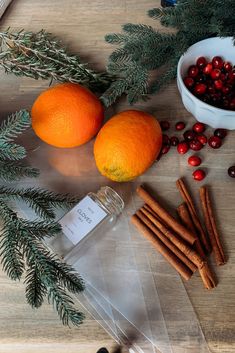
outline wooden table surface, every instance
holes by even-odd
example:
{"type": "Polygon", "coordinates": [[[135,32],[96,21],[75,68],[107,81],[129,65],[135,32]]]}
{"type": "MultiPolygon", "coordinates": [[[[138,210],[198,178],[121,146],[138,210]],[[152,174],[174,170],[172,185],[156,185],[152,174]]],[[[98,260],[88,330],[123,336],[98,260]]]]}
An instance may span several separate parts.
{"type": "MultiPolygon", "coordinates": [[[[0,26],[2,30],[8,27],[36,31],[43,28],[60,37],[71,51],[78,52],[84,60],[90,61],[95,68],[103,68],[112,49],[103,39],[106,33],[120,31],[120,25],[127,22],[151,24],[156,27],[158,23],[146,17],[146,10],[159,5],[160,1],[150,0],[85,0],[14,0],[1,21],[0,26]]],[[[235,276],[234,272],[235,256],[235,181],[227,176],[227,168],[235,162],[235,132],[230,132],[222,148],[217,151],[206,148],[202,151],[203,163],[208,172],[206,183],[211,185],[214,191],[214,199],[220,230],[223,235],[225,247],[229,260],[226,265],[216,270],[219,281],[218,287],[210,293],[203,289],[197,274],[190,282],[185,284],[188,293],[211,351],[217,353],[231,353],[235,351],[235,276]]],[[[31,352],[60,353],[66,352],[75,353],[95,353],[100,346],[112,347],[114,343],[105,331],[88,315],[86,321],[79,329],[63,327],[49,305],[45,304],[40,310],[33,311],[24,300],[24,283],[14,283],[1,271],[0,276],[1,289],[0,294],[0,352],[33,353],[31,352]]],[[[49,188],[57,191],[61,190],[80,193],[84,192],[82,185],[78,185],[76,177],[81,171],[78,161],[78,149],[68,151],[55,149],[40,143],[40,151],[32,156],[31,161],[42,169],[41,180],[45,180],[49,188]],[[51,156],[50,160],[45,160],[45,156],[51,156]]],[[[37,95],[49,84],[45,81],[36,81],[26,78],[18,78],[13,75],[7,75],[1,72],[1,83],[0,106],[1,118],[6,117],[8,113],[24,108],[30,108],[37,95]]],[[[172,149],[162,160],[136,182],[154,181],[154,187],[171,200],[172,206],[176,206],[180,199],[175,200],[175,180],[183,175],[190,181],[191,171],[187,164],[187,157],[177,155],[172,149]]],[[[183,108],[176,86],[172,84],[163,92],[155,96],[147,103],[135,106],[155,114],[160,119],[166,119],[172,122],[183,120],[193,123],[194,119],[183,108]]],[[[127,108],[127,104],[123,101],[114,107],[114,111],[127,108]]],[[[195,194],[198,189],[198,184],[191,181],[191,188],[195,194]]],[[[92,155],[86,156],[93,165],[92,155]]]]}

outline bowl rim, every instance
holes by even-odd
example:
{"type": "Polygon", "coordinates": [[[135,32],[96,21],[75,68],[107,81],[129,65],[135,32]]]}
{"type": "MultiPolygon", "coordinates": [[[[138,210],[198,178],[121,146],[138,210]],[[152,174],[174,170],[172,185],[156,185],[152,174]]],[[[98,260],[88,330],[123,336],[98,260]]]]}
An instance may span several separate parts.
{"type": "MultiPolygon", "coordinates": [[[[228,39],[233,40],[233,37],[229,36],[231,37],[213,37],[205,39],[195,43],[187,49],[187,50],[180,58],[177,65],[177,78],[183,86],[187,91],[189,93],[190,97],[195,99],[195,100],[203,105],[208,108],[212,108],[215,111],[226,113],[230,112],[229,113],[235,116],[235,111],[231,110],[228,110],[220,108],[214,106],[204,102],[191,93],[184,83],[182,77],[180,73],[180,70],[182,65],[183,59],[189,50],[195,46],[202,43],[203,42],[218,39],[216,40],[221,40],[228,39]]],[[[234,46],[234,51],[235,49],[235,44],[234,46]]]]}

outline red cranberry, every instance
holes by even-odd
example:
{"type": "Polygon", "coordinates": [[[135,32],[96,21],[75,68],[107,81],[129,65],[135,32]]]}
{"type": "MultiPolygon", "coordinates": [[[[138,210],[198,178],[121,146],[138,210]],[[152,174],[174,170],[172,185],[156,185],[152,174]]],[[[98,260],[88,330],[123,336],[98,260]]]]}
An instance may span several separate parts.
{"type": "Polygon", "coordinates": [[[221,69],[223,66],[223,59],[219,56],[215,56],[214,58],[213,56],[212,63],[213,67],[216,69],[221,69]]]}
{"type": "Polygon", "coordinates": [[[235,80],[235,70],[233,70],[229,72],[228,75],[228,80],[232,82],[235,80]]]}
{"type": "Polygon", "coordinates": [[[223,82],[224,81],[227,79],[227,75],[223,73],[220,74],[220,78],[223,82]]]}
{"type": "Polygon", "coordinates": [[[208,141],[209,146],[215,149],[216,149],[220,148],[222,144],[222,140],[219,137],[215,136],[211,136],[208,141]]]}
{"type": "Polygon", "coordinates": [[[235,165],[230,167],[229,167],[228,171],[228,175],[233,178],[235,178],[235,165]]]}
{"type": "Polygon", "coordinates": [[[229,107],[231,110],[235,110],[235,98],[234,98],[230,101],[229,106],[229,107]]]}
{"type": "Polygon", "coordinates": [[[204,74],[209,75],[210,75],[210,74],[213,69],[213,67],[212,63],[209,63],[204,67],[203,72],[204,74]]]}
{"type": "Polygon", "coordinates": [[[199,72],[199,70],[197,66],[193,65],[191,65],[188,70],[188,76],[193,78],[197,76],[199,72]]]}
{"type": "Polygon", "coordinates": [[[232,66],[230,62],[224,62],[223,67],[225,70],[226,71],[228,72],[232,70],[232,66]]]}
{"type": "Polygon", "coordinates": [[[161,123],[160,124],[162,131],[165,131],[169,129],[170,127],[170,123],[168,121],[164,120],[159,122],[161,123]]]}
{"type": "Polygon", "coordinates": [[[162,137],[162,144],[168,146],[170,146],[170,138],[165,134],[163,134],[162,137]]]}
{"type": "Polygon", "coordinates": [[[214,83],[215,87],[217,90],[221,90],[223,88],[223,84],[222,80],[218,79],[220,80],[215,80],[214,83]]]}
{"type": "Polygon", "coordinates": [[[194,124],[192,130],[193,128],[193,131],[197,133],[201,133],[205,131],[206,127],[205,124],[198,122],[194,124]]]}
{"type": "Polygon", "coordinates": [[[197,83],[194,88],[194,90],[195,94],[200,95],[201,95],[205,94],[207,87],[205,84],[201,83],[197,83]]]}
{"type": "Polygon", "coordinates": [[[190,130],[188,130],[184,132],[183,136],[186,141],[190,141],[194,139],[196,135],[194,131],[190,130]]]}
{"type": "Polygon", "coordinates": [[[178,137],[174,136],[173,135],[170,139],[171,145],[173,146],[177,146],[179,144],[179,140],[178,137]]]}
{"type": "Polygon", "coordinates": [[[208,85],[207,89],[210,94],[214,94],[216,92],[215,87],[213,84],[209,84],[211,85],[208,85]]]}
{"type": "Polygon", "coordinates": [[[205,135],[201,134],[199,135],[197,135],[196,138],[203,146],[207,144],[207,137],[205,135]]]}
{"type": "Polygon", "coordinates": [[[194,79],[191,77],[187,77],[184,79],[184,83],[186,87],[190,89],[191,88],[194,86],[194,79]]]}
{"type": "Polygon", "coordinates": [[[192,173],[194,180],[199,181],[200,181],[204,179],[206,175],[204,171],[202,169],[198,169],[196,170],[192,173]]]}
{"type": "Polygon", "coordinates": [[[191,149],[195,151],[198,151],[202,149],[203,147],[203,146],[200,141],[199,141],[195,139],[189,142],[189,144],[190,149],[191,149]]]}
{"type": "Polygon", "coordinates": [[[200,69],[204,68],[207,64],[207,61],[205,57],[199,57],[196,62],[196,64],[200,69]]]}
{"type": "Polygon", "coordinates": [[[161,150],[161,154],[167,154],[170,149],[170,146],[168,145],[163,145],[162,149],[161,150]]]}
{"type": "Polygon", "coordinates": [[[185,123],[181,121],[179,123],[178,121],[175,125],[175,129],[178,131],[180,131],[184,129],[185,127],[185,123]]]}
{"type": "Polygon", "coordinates": [[[223,86],[222,88],[222,92],[225,96],[226,95],[231,91],[231,87],[226,85],[227,86],[223,86]]]}
{"type": "Polygon", "coordinates": [[[215,80],[219,79],[221,72],[219,69],[213,69],[210,74],[211,78],[214,80],[215,80]]]}
{"type": "Polygon", "coordinates": [[[177,150],[179,154],[185,154],[188,150],[189,148],[187,143],[183,141],[184,142],[180,142],[177,147],[177,150]]]}
{"type": "Polygon", "coordinates": [[[188,158],[188,164],[192,166],[199,166],[201,163],[201,158],[195,155],[194,155],[188,158]]]}
{"type": "Polygon", "coordinates": [[[227,130],[225,129],[218,128],[220,129],[216,129],[214,132],[214,136],[216,136],[220,138],[220,139],[224,139],[225,138],[227,134],[227,130]]]}

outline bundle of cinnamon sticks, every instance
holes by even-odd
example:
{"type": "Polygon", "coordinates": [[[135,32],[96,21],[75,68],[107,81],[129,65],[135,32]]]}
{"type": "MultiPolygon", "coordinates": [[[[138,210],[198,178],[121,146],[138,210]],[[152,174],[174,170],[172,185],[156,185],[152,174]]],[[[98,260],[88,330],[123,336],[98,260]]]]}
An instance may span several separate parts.
{"type": "Polygon", "coordinates": [[[183,180],[179,179],[176,184],[184,201],[177,209],[179,220],[168,213],[166,209],[162,207],[156,199],[141,186],[137,188],[138,195],[142,198],[145,203],[131,218],[132,223],[134,224],[141,234],[145,236],[152,244],[178,272],[185,280],[189,280],[193,274],[198,270],[206,289],[212,289],[216,287],[217,281],[207,261],[207,256],[212,251],[214,255],[216,265],[223,265],[226,261],[225,256],[216,225],[209,194],[208,188],[204,186],[200,188],[200,197],[205,223],[205,231],[196,208],[183,180]]]}

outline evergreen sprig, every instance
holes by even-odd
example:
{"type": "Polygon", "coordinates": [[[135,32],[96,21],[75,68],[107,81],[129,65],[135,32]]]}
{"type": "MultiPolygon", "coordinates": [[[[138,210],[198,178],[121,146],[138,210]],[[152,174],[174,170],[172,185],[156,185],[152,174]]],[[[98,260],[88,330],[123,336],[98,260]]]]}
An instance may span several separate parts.
{"type": "Polygon", "coordinates": [[[231,36],[235,37],[235,4],[234,0],[227,0],[222,2],[219,0],[178,0],[177,5],[173,7],[163,8],[159,7],[148,11],[148,15],[155,20],[159,21],[165,27],[169,27],[175,30],[173,33],[158,31],[152,27],[140,24],[132,24],[128,23],[123,26],[123,33],[118,33],[108,34],[105,38],[107,42],[119,46],[110,56],[108,64],[108,72],[118,77],[101,97],[105,105],[108,106],[115,102],[117,98],[123,94],[127,95],[128,102],[132,104],[141,99],[146,99],[148,94],[154,94],[169,83],[176,77],[177,63],[181,55],[193,44],[204,39],[216,36],[224,37],[231,36]],[[155,69],[158,74],[156,80],[150,80],[150,73],[155,69]]]}
{"type": "MultiPolygon", "coordinates": [[[[26,296],[27,301],[33,308],[39,308],[46,297],[56,310],[63,324],[70,324],[79,325],[85,316],[75,308],[74,303],[70,294],[78,293],[84,289],[84,285],[82,280],[78,274],[76,274],[72,267],[64,263],[54,254],[48,249],[45,243],[45,239],[57,235],[61,230],[59,223],[55,222],[55,212],[54,208],[64,208],[71,207],[78,201],[77,198],[66,195],[57,194],[40,188],[31,188],[21,189],[0,185],[0,217],[2,227],[0,237],[0,256],[3,269],[12,280],[20,280],[25,272],[26,296]],[[39,218],[34,220],[20,218],[16,211],[12,209],[11,201],[18,201],[23,202],[33,209],[39,218]]],[[[4,181],[16,180],[22,177],[35,177],[39,174],[38,170],[24,164],[22,160],[26,155],[26,151],[24,147],[15,143],[14,139],[24,132],[24,130],[30,126],[30,117],[28,111],[21,111],[9,116],[0,126],[0,179],[4,181]]]]}
{"type": "Polygon", "coordinates": [[[22,30],[18,32],[13,32],[9,29],[4,32],[0,32],[0,66],[4,69],[6,73],[12,73],[18,76],[25,76],[37,79],[44,79],[54,81],[79,83],[90,88],[92,91],[101,92],[108,88],[113,79],[111,75],[106,72],[96,72],[88,68],[87,64],[82,63],[78,55],[69,54],[63,47],[60,41],[49,33],[43,30],[36,33],[22,30]]]}

